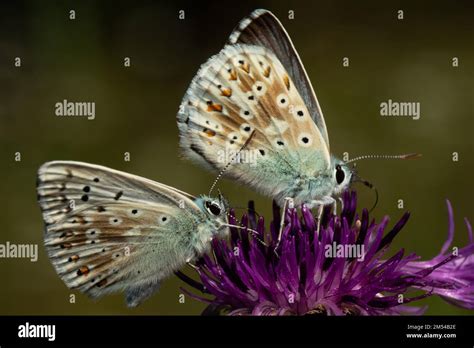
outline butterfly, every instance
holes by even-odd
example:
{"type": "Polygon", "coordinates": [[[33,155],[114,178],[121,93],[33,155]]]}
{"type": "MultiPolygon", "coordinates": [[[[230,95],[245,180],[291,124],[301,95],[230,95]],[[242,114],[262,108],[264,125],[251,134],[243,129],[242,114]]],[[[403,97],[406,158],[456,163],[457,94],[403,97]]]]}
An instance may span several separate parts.
{"type": "Polygon", "coordinates": [[[43,164],[39,169],[37,189],[38,199],[45,225],[44,243],[49,257],[57,273],[69,288],[78,290],[94,298],[117,291],[125,291],[127,306],[134,307],[149,297],[158,289],[161,282],[184,265],[210,250],[210,240],[215,237],[225,237],[228,233],[227,215],[228,203],[221,195],[217,198],[205,196],[195,197],[172,187],[137,176],[105,167],[86,163],[70,161],[54,161],[43,164]]]}
{"type": "Polygon", "coordinates": [[[318,206],[321,215],[323,206],[332,204],[334,213],[337,205],[336,198],[353,183],[358,181],[372,188],[370,183],[360,178],[349,163],[365,158],[405,159],[418,157],[418,154],[391,155],[370,155],[357,157],[348,161],[343,161],[330,153],[329,137],[322,112],[307,73],[286,31],[278,19],[270,11],[258,9],[242,20],[231,34],[224,48],[202,65],[186,92],[177,115],[181,149],[185,157],[212,171],[220,172],[218,178],[224,175],[275,199],[280,206],[306,203],[310,208],[318,206]],[[238,160],[239,148],[250,153],[246,158],[253,158],[252,162],[238,160]],[[224,154],[231,153],[234,165],[228,166],[222,158],[228,158],[224,154]]]}
{"type": "Polygon", "coordinates": [[[322,112],[311,84],[299,57],[287,33],[277,18],[269,11],[260,9],[243,19],[230,36],[227,45],[201,67],[184,96],[177,118],[181,147],[185,156],[210,170],[219,172],[225,168],[226,163],[218,158],[220,153],[236,151],[245,144],[245,150],[255,155],[255,163],[241,163],[226,168],[225,175],[257,190],[275,199],[281,206],[285,199],[292,198],[295,204],[307,203],[312,206],[319,205],[335,204],[335,198],[348,188],[354,178],[353,171],[345,162],[330,154],[328,133],[322,112]]]}

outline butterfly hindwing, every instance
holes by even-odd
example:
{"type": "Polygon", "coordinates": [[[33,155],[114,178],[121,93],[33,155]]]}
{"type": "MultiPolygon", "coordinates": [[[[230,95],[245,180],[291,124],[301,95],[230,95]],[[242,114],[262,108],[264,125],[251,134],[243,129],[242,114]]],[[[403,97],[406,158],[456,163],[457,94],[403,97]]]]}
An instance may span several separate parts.
{"type": "Polygon", "coordinates": [[[127,294],[127,301],[130,306],[136,305],[153,293],[142,289],[157,289],[160,281],[171,274],[185,263],[186,259],[194,256],[192,233],[199,223],[200,211],[193,201],[193,197],[175,189],[140,177],[99,166],[77,162],[57,161],[44,164],[38,171],[38,198],[46,225],[45,238],[45,246],[56,271],[69,288],[77,289],[93,297],[97,297],[107,293],[125,290],[127,294]]]}

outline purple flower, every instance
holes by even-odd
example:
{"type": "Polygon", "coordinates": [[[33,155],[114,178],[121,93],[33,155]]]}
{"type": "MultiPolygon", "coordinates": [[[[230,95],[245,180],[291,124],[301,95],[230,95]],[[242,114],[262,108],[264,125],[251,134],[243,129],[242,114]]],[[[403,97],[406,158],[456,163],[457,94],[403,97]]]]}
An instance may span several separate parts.
{"type": "MultiPolygon", "coordinates": [[[[213,239],[212,256],[206,255],[197,262],[196,268],[201,282],[196,281],[179,272],[178,276],[187,283],[203,293],[212,295],[213,299],[187,292],[194,298],[209,303],[206,314],[225,313],[231,315],[382,315],[422,314],[427,307],[414,307],[406,304],[437,294],[449,302],[465,308],[474,309],[474,245],[471,226],[465,219],[469,235],[469,244],[463,248],[448,251],[454,235],[453,211],[448,200],[449,225],[448,239],[443,246],[439,255],[428,261],[419,261],[419,257],[413,253],[405,256],[403,248],[389,257],[387,251],[393,239],[405,225],[410,213],[405,213],[389,232],[385,233],[389,220],[386,216],[380,223],[370,220],[368,211],[364,209],[359,217],[356,212],[356,192],[343,194],[343,209],[340,215],[334,216],[328,208],[323,211],[319,233],[316,219],[307,207],[302,206],[300,215],[296,209],[287,209],[281,242],[276,250],[280,221],[279,208],[274,204],[273,220],[269,230],[265,230],[263,217],[257,218],[251,202],[248,215],[243,216],[240,224],[245,229],[231,228],[230,241],[213,239]],[[252,233],[247,228],[257,231],[252,233]]],[[[229,224],[238,224],[231,211],[229,224]]]]}

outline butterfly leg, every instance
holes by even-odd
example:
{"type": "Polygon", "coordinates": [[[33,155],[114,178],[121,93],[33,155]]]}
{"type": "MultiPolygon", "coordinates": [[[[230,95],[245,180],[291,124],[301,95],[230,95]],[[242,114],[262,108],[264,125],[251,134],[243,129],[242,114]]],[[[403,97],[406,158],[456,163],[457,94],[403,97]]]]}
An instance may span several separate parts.
{"type": "Polygon", "coordinates": [[[274,250],[275,254],[277,254],[277,250],[281,241],[282,233],[283,233],[284,223],[285,218],[287,209],[293,209],[294,207],[294,202],[292,198],[288,197],[286,197],[284,201],[282,213],[280,222],[280,226],[277,241],[274,250]]]}
{"type": "Polygon", "coordinates": [[[332,205],[333,209],[333,214],[337,214],[337,202],[333,197],[329,196],[325,196],[320,199],[311,201],[308,205],[310,209],[316,206],[318,206],[317,220],[317,233],[319,233],[322,215],[323,213],[324,207],[328,205],[332,205]]]}
{"type": "Polygon", "coordinates": [[[193,259],[192,258],[189,258],[186,260],[186,264],[192,268],[197,271],[199,270],[199,267],[193,263],[192,262],[193,259]]]}

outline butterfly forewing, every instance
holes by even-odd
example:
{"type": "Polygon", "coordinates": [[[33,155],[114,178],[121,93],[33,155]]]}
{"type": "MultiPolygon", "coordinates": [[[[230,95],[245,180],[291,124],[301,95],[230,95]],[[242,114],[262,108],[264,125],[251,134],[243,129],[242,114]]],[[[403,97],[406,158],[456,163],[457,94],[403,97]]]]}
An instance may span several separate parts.
{"type": "Polygon", "coordinates": [[[263,183],[260,187],[263,192],[272,194],[275,186],[269,181],[266,188],[263,179],[288,172],[288,180],[292,180],[290,172],[302,175],[317,175],[317,168],[326,168],[331,160],[324,138],[310,116],[309,111],[293,81],[281,63],[272,52],[262,47],[243,45],[229,45],[203,65],[188,90],[183,101],[182,110],[178,115],[178,123],[180,131],[181,146],[188,157],[206,166],[219,170],[226,166],[226,161],[219,161],[219,153],[239,150],[253,132],[251,140],[247,143],[245,150],[256,154],[258,165],[244,164],[232,166],[226,172],[229,176],[240,179],[250,184],[263,183]]]}
{"type": "Polygon", "coordinates": [[[40,168],[38,174],[38,198],[46,225],[45,244],[49,256],[57,272],[69,288],[80,290],[93,297],[121,290],[126,290],[128,305],[135,305],[153,292],[149,290],[156,288],[160,280],[168,276],[196,254],[194,233],[205,218],[192,196],[165,185],[133,175],[86,163],[58,161],[47,163],[40,168]]]}
{"type": "Polygon", "coordinates": [[[326,145],[329,152],[329,140],[324,118],[316,96],[311,83],[299,56],[288,34],[283,26],[276,16],[268,10],[260,9],[254,11],[247,17],[242,20],[233,31],[229,38],[229,44],[243,44],[254,45],[264,47],[273,52],[277,58],[282,64],[295,84],[310,114],[325,140],[326,145]]]}

